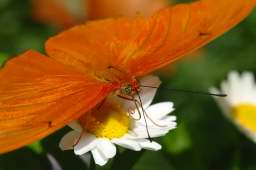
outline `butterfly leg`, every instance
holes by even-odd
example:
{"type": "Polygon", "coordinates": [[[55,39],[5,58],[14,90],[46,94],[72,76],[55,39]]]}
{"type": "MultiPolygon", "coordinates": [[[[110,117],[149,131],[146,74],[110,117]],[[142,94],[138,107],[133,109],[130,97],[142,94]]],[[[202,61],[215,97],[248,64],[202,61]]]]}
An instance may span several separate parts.
{"type": "MultiPolygon", "coordinates": [[[[135,118],[131,116],[132,118],[136,120],[140,120],[141,118],[141,111],[139,107],[140,107],[140,105],[139,101],[132,96],[125,96],[120,94],[116,96],[118,96],[118,97],[126,100],[134,102],[134,104],[136,108],[136,110],[137,110],[139,114],[139,118],[135,118]]],[[[128,110],[129,114],[129,115],[133,115],[136,113],[130,109],[128,110]]]]}
{"type": "Polygon", "coordinates": [[[100,110],[102,106],[103,106],[106,101],[106,98],[104,98],[100,103],[97,108],[97,110],[100,110]]]}
{"type": "Polygon", "coordinates": [[[83,130],[82,130],[78,138],[73,145],[73,149],[77,144],[78,146],[78,142],[79,143],[81,139],[83,134],[83,130]]]}

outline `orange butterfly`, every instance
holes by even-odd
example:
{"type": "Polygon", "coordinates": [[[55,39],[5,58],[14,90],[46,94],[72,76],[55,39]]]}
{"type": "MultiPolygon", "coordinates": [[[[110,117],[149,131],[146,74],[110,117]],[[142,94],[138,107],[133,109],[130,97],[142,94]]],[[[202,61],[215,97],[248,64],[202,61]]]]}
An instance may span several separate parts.
{"type": "Polygon", "coordinates": [[[11,151],[46,136],[81,116],[100,102],[110,93],[116,90],[122,89],[131,84],[133,93],[137,91],[137,85],[136,78],[149,73],[178,59],[209,42],[235,25],[245,18],[254,7],[256,0],[202,0],[189,4],[181,4],[161,10],[148,19],[143,17],[110,19],[92,22],[76,27],[49,39],[46,44],[46,50],[50,58],[46,57],[35,51],[29,51],[9,61],[0,72],[0,153],[11,151]]]}

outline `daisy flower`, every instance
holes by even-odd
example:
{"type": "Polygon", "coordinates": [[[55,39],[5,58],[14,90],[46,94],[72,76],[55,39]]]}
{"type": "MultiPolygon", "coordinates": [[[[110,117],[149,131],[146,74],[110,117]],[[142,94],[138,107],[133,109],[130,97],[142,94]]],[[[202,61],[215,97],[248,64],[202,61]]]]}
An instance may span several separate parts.
{"type": "Polygon", "coordinates": [[[226,93],[228,96],[225,98],[216,98],[217,103],[218,103],[225,114],[239,129],[255,142],[256,142],[256,86],[253,74],[250,72],[245,72],[240,75],[237,71],[233,71],[229,73],[227,80],[221,83],[221,90],[214,89],[216,88],[211,89],[211,92],[216,93],[226,93]]]}
{"type": "MultiPolygon", "coordinates": [[[[142,112],[142,108],[137,109],[134,105],[134,102],[120,98],[115,95],[108,97],[103,104],[82,116],[79,120],[70,124],[70,126],[73,130],[66,134],[61,140],[59,145],[62,150],[67,150],[74,149],[74,153],[77,155],[84,156],[91,152],[96,164],[103,166],[112,158],[116,155],[116,145],[118,145],[131,150],[138,151],[145,149],[156,151],[161,149],[161,145],[148,139],[148,132],[151,138],[163,136],[164,135],[176,127],[176,117],[167,115],[174,110],[172,102],[163,102],[151,105],[157,89],[149,88],[143,88],[140,93],[143,107],[145,109],[146,113],[145,117],[140,116],[138,109],[142,112]]],[[[160,83],[161,83],[158,77],[152,76],[148,76],[141,79],[140,83],[144,85],[159,87],[160,83]]]]}

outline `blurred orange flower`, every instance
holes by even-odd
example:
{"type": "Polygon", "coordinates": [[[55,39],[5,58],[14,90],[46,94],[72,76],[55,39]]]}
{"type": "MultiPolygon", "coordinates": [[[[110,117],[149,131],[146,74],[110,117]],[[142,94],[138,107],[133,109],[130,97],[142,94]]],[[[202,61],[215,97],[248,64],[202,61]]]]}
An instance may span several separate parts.
{"type": "Polygon", "coordinates": [[[88,0],[88,18],[91,19],[97,19],[110,17],[127,16],[141,15],[148,16],[152,14],[154,12],[160,9],[165,7],[169,4],[167,0],[88,0]]]}
{"type": "Polygon", "coordinates": [[[99,19],[108,17],[127,16],[133,16],[138,14],[148,16],[154,12],[168,5],[168,0],[120,0],[71,0],[73,1],[67,0],[32,0],[33,11],[33,15],[36,20],[46,24],[54,25],[60,28],[67,28],[76,24],[78,24],[88,19],[99,19]]]}
{"type": "Polygon", "coordinates": [[[36,20],[46,24],[48,24],[61,28],[65,28],[70,27],[80,22],[85,20],[86,12],[86,5],[85,0],[71,0],[73,1],[67,0],[32,0],[33,14],[33,15],[36,20]]]}

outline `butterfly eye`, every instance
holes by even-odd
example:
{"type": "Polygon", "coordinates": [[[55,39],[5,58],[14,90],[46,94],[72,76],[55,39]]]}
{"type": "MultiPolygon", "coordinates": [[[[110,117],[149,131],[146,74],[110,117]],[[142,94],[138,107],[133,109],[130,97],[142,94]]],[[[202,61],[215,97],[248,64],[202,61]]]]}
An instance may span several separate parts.
{"type": "Polygon", "coordinates": [[[121,93],[125,95],[130,95],[132,92],[132,86],[130,85],[128,85],[126,86],[121,89],[121,93]]]}

